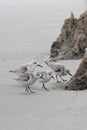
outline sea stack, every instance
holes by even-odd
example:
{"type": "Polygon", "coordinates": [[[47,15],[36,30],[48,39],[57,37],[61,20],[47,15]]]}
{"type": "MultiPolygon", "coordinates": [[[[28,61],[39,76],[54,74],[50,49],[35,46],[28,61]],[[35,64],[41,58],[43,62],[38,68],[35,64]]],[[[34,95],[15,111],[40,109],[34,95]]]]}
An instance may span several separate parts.
{"type": "Polygon", "coordinates": [[[66,19],[63,26],[61,30],[61,34],[59,36],[52,44],[50,52],[50,58],[53,59],[66,59],[64,60],[69,59],[78,59],[83,57],[84,56],[85,48],[87,48],[87,11],[85,11],[78,19],[76,18],[75,17],[72,11],[71,14],[70,18],[66,19]]]}
{"type": "Polygon", "coordinates": [[[79,66],[78,70],[77,71],[71,80],[65,85],[65,89],[72,90],[82,90],[87,89],[87,47],[85,50],[85,54],[80,65],[79,66]]]}

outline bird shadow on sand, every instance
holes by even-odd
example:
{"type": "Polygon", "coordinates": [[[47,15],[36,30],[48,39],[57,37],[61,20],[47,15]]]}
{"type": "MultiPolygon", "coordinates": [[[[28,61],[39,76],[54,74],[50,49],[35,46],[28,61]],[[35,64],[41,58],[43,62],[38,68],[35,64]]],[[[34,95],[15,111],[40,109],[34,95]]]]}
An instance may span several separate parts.
{"type": "Polygon", "coordinates": [[[16,91],[16,95],[41,95],[45,92],[49,92],[51,91],[46,91],[43,87],[42,89],[42,85],[41,87],[37,85],[32,86],[31,88],[33,92],[34,93],[28,92],[26,92],[25,87],[22,85],[12,85],[17,88],[18,87],[19,88],[17,93],[16,91]],[[19,93],[19,91],[20,91],[20,92],[19,93]]]}
{"type": "Polygon", "coordinates": [[[65,86],[66,82],[62,82],[58,83],[57,82],[53,84],[52,84],[50,88],[50,89],[55,91],[58,90],[65,90],[65,86]]]}
{"type": "Polygon", "coordinates": [[[55,82],[57,83],[52,83],[48,85],[46,85],[46,86],[49,91],[47,91],[43,88],[41,87],[43,86],[40,86],[37,84],[31,87],[31,88],[34,93],[28,92],[25,91],[25,87],[23,85],[19,85],[17,84],[12,86],[15,87],[17,89],[18,87],[18,93],[16,90],[16,94],[19,95],[41,95],[45,93],[51,93],[49,92],[60,90],[60,91],[65,90],[65,86],[66,82],[58,82],[60,83],[55,82]]]}
{"type": "Polygon", "coordinates": [[[39,93],[38,92],[32,93],[28,92],[30,93],[26,92],[19,92],[15,94],[19,95],[28,96],[33,96],[31,95],[35,96],[33,95],[39,95],[39,93]]]}
{"type": "Polygon", "coordinates": [[[31,90],[35,92],[34,93],[28,92],[17,92],[16,95],[25,95],[23,96],[27,95],[30,96],[28,95],[32,96],[39,95],[43,95],[45,93],[49,93],[50,91],[51,90],[47,91],[42,88],[41,90],[39,89],[33,89],[31,90]]]}

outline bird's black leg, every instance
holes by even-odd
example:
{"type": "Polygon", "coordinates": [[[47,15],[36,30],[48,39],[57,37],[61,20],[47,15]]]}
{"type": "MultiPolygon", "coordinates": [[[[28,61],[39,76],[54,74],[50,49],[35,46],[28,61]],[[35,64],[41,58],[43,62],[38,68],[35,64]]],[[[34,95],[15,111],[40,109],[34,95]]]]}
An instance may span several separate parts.
{"type": "Polygon", "coordinates": [[[46,88],[44,84],[43,83],[43,88],[47,91],[48,91],[50,90],[46,88]]]}
{"type": "Polygon", "coordinates": [[[26,88],[25,92],[29,92],[28,87],[27,85],[26,88]]]}
{"type": "Polygon", "coordinates": [[[64,80],[61,76],[58,76],[63,80],[61,81],[66,81],[68,80],[64,80]]]}
{"type": "Polygon", "coordinates": [[[57,75],[56,76],[57,83],[61,82],[60,80],[59,82],[57,75]]]}
{"type": "MultiPolygon", "coordinates": [[[[28,85],[28,89],[29,89],[31,93],[36,93],[32,91],[28,85]]],[[[28,92],[29,92],[29,91],[28,90],[28,92]]]]}

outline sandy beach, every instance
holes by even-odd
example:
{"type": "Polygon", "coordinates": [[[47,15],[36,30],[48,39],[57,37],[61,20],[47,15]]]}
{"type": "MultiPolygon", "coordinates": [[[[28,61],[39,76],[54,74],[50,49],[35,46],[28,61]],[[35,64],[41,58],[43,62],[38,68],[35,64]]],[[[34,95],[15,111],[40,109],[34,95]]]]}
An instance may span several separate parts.
{"type": "MultiPolygon", "coordinates": [[[[46,87],[50,89],[50,91],[48,92],[41,88],[43,87],[37,82],[32,86],[32,90],[36,92],[35,94],[26,94],[25,91],[25,87],[19,84],[12,79],[17,76],[13,74],[9,73],[10,68],[14,68],[18,66],[17,65],[23,63],[21,62],[27,61],[28,57],[26,56],[27,57],[24,61],[15,56],[9,55],[7,55],[0,63],[0,68],[4,68],[0,70],[1,74],[0,83],[1,84],[0,89],[0,128],[3,130],[7,130],[11,129],[13,130],[18,129],[25,130],[29,129],[30,130],[46,130],[50,129],[51,130],[55,130],[59,129],[64,130],[70,129],[73,130],[82,129],[86,128],[87,125],[86,120],[87,119],[86,112],[87,114],[86,107],[86,103],[87,91],[77,91],[79,92],[73,91],[67,91],[63,89],[65,83],[63,82],[58,84],[55,80],[51,80],[50,82],[46,84],[46,87]]],[[[59,64],[63,64],[64,65],[69,69],[70,69],[72,74],[74,74],[79,65],[80,64],[81,60],[75,60],[71,61],[59,61],[59,64]]],[[[44,69],[48,69],[48,67],[44,64],[44,69]]],[[[68,76],[64,78],[68,80],[71,78],[68,76]]],[[[39,62],[43,64],[43,62],[39,62]]]]}
{"type": "MultiPolygon", "coordinates": [[[[19,84],[12,79],[17,76],[9,72],[9,70],[14,69],[27,62],[29,62],[33,59],[37,59],[36,60],[45,67],[42,69],[48,69],[48,68],[43,61],[49,58],[50,51],[50,47],[52,42],[57,36],[60,31],[61,26],[65,18],[69,13],[63,15],[63,13],[60,14],[61,18],[59,19],[57,16],[57,10],[59,13],[57,6],[55,8],[41,8],[41,12],[37,13],[39,8],[25,8],[19,9],[18,7],[11,10],[11,9],[4,7],[0,9],[0,14],[1,18],[0,25],[0,78],[0,130],[86,130],[87,124],[86,119],[87,121],[87,105],[86,101],[87,95],[87,91],[68,91],[64,90],[64,86],[65,82],[57,83],[54,79],[45,85],[50,91],[48,92],[43,89],[41,85],[37,81],[31,88],[37,93],[31,94],[25,93],[25,87],[19,84]],[[52,13],[50,13],[51,9],[52,9],[52,13]]],[[[66,68],[70,69],[71,73],[74,75],[81,61],[81,59],[77,60],[73,60],[59,61],[57,62],[66,66],[66,68]]],[[[83,6],[80,11],[78,9],[77,13],[78,17],[82,10],[83,12],[83,6]]],[[[63,78],[68,80],[71,78],[68,76],[63,78]]],[[[36,71],[41,70],[39,67],[36,71]]]]}

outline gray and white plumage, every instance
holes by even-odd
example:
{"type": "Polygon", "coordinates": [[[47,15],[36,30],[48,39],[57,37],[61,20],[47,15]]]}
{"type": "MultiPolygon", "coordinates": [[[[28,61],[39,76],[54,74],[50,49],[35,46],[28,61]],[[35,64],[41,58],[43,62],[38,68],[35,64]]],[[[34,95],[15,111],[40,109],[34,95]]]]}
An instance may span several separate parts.
{"type": "Polygon", "coordinates": [[[53,73],[52,72],[44,71],[40,71],[42,72],[37,72],[44,78],[40,78],[38,81],[43,84],[43,88],[48,91],[50,91],[45,87],[45,83],[49,82],[52,78],[55,79],[53,76],[53,73]]]}
{"type": "Polygon", "coordinates": [[[15,70],[11,70],[8,72],[12,72],[18,75],[19,76],[21,76],[25,74],[26,73],[30,73],[34,72],[37,66],[44,67],[42,66],[35,61],[32,61],[32,62],[25,64],[19,67],[19,68],[15,70]]]}
{"type": "Polygon", "coordinates": [[[66,69],[64,65],[62,65],[51,63],[47,61],[44,62],[48,65],[46,66],[48,66],[52,69],[56,76],[57,82],[59,82],[57,76],[59,76],[64,82],[65,80],[61,77],[64,76],[68,75],[72,76],[72,75],[68,69],[66,69]]]}
{"type": "Polygon", "coordinates": [[[24,85],[26,87],[26,91],[29,92],[29,90],[32,94],[33,92],[30,87],[32,85],[40,78],[41,78],[41,75],[36,73],[34,75],[33,73],[27,74],[27,73],[23,75],[18,78],[14,79],[15,80],[20,83],[24,85]]]}

